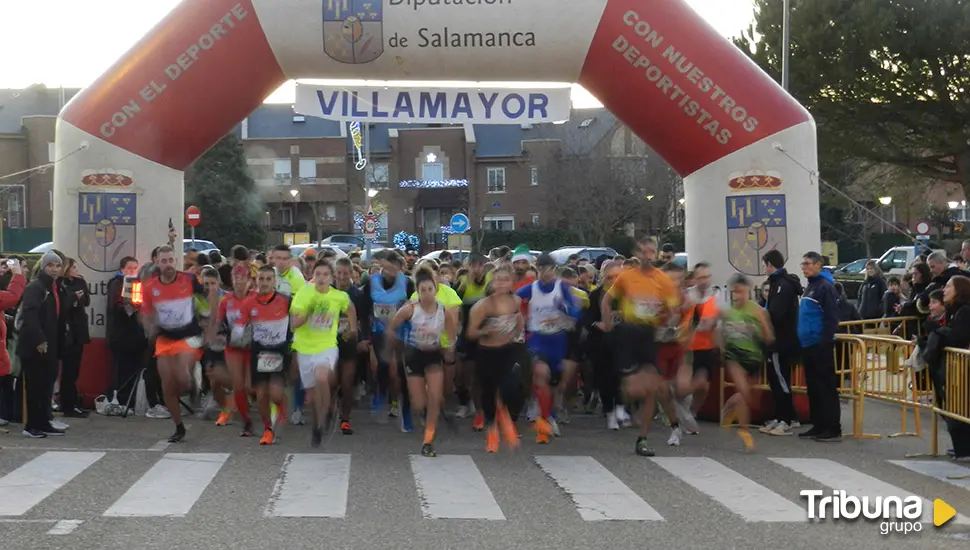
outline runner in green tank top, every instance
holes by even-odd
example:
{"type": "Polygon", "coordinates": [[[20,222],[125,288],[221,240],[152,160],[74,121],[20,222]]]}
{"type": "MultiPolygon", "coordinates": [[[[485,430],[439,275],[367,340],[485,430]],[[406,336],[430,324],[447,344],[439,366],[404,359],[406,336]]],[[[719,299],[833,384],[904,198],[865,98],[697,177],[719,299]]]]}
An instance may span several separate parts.
{"type": "Polygon", "coordinates": [[[741,274],[735,274],[729,282],[732,294],[732,306],[722,313],[722,335],[725,370],[737,392],[728,399],[722,412],[722,424],[730,426],[736,418],[740,427],[738,433],[747,450],[753,450],[754,444],[751,435],[747,428],[750,423],[751,382],[748,377],[754,377],[760,374],[764,362],[763,345],[773,342],[773,331],[765,311],[750,300],[751,282],[741,274]]]}

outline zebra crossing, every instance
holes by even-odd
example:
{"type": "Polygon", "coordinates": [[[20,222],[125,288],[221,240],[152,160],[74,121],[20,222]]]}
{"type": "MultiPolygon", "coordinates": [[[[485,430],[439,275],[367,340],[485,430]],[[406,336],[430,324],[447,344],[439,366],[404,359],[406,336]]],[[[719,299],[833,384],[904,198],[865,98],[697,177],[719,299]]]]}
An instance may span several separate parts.
{"type": "MultiPolygon", "coordinates": [[[[507,494],[510,484],[500,483],[493,476],[513,477],[528,474],[553,485],[581,521],[671,522],[669,498],[674,492],[702,500],[731,512],[738,520],[748,523],[805,523],[807,516],[804,502],[791,482],[803,489],[839,489],[858,497],[908,496],[914,493],[893,483],[914,474],[931,486],[959,492],[964,503],[970,502],[970,467],[943,461],[899,460],[880,461],[879,477],[867,468],[865,472],[830,459],[752,456],[744,461],[761,474],[755,480],[710,457],[658,457],[629,463],[621,475],[615,474],[608,459],[589,456],[542,455],[529,457],[517,466],[533,472],[481,466],[493,456],[443,455],[433,459],[412,455],[387,459],[406,461],[410,478],[402,481],[413,485],[413,496],[425,520],[454,520],[509,521],[500,503],[531,496],[526,487],[519,494],[507,494]],[[647,483],[631,483],[629,464],[633,463],[637,478],[646,479],[647,483]]],[[[354,480],[384,477],[380,462],[346,454],[298,453],[263,458],[258,473],[268,483],[240,484],[238,475],[229,474],[241,464],[231,462],[232,453],[169,453],[149,459],[145,472],[136,472],[113,489],[122,494],[110,497],[113,502],[105,509],[89,510],[90,518],[184,518],[190,514],[207,492],[225,490],[225,484],[259,504],[262,517],[347,519],[354,480]],[[271,490],[259,493],[268,484],[274,479],[271,490]]],[[[19,456],[21,463],[11,464],[12,456],[8,454],[0,481],[0,519],[31,518],[33,509],[80,484],[89,487],[100,479],[96,470],[106,461],[107,452],[50,451],[34,456],[19,456]]],[[[932,523],[932,494],[924,494],[924,522],[932,523]]],[[[378,496],[353,505],[381,507],[378,496]]],[[[955,523],[970,525],[967,517],[957,516],[955,523]]],[[[386,481],[402,483],[400,475],[386,481]]]]}

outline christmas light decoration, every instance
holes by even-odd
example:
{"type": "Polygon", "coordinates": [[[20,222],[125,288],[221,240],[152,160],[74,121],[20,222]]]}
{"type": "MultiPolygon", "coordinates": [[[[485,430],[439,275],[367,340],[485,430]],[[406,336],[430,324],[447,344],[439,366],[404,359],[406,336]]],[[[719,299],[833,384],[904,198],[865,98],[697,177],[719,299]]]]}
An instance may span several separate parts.
{"type": "Polygon", "coordinates": [[[454,188],[468,187],[469,183],[467,179],[450,179],[448,180],[405,180],[400,182],[399,185],[401,188],[424,189],[431,189],[454,188]]]}
{"type": "Polygon", "coordinates": [[[393,242],[394,247],[403,250],[420,250],[420,240],[417,235],[411,234],[403,231],[394,235],[393,242]]]}
{"type": "Polygon", "coordinates": [[[357,159],[355,167],[358,171],[364,169],[367,163],[367,161],[362,153],[363,142],[360,123],[359,121],[354,121],[349,124],[351,136],[355,150],[357,159]]]}

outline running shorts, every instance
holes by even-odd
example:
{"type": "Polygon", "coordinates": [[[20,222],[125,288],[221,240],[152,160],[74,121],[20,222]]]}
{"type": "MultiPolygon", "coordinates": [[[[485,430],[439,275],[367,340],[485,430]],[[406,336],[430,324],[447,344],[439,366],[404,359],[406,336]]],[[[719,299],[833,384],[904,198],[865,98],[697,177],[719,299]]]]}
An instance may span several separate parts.
{"type": "Polygon", "coordinates": [[[721,361],[721,354],[720,350],[715,348],[706,350],[694,350],[691,352],[692,358],[691,363],[694,377],[698,377],[699,375],[706,374],[706,378],[710,379],[712,374],[716,371],[720,369],[721,361]]]}
{"type": "Polygon", "coordinates": [[[333,347],[314,354],[298,354],[298,365],[301,381],[304,389],[308,390],[316,386],[316,373],[319,368],[327,368],[332,372],[336,370],[338,363],[338,347],[333,347]]]}
{"type": "Polygon", "coordinates": [[[579,362],[583,361],[584,351],[581,338],[581,329],[577,329],[569,332],[568,334],[566,358],[575,362],[579,362]]]}
{"type": "Polygon", "coordinates": [[[477,341],[460,335],[456,348],[457,353],[465,360],[474,361],[476,360],[476,352],[479,346],[477,341]]]}
{"type": "Polygon", "coordinates": [[[724,350],[724,358],[725,362],[732,362],[736,363],[744,369],[749,376],[759,375],[764,365],[764,358],[761,352],[754,352],[730,346],[726,346],[724,350]]]}
{"type": "Polygon", "coordinates": [[[621,376],[629,376],[635,374],[645,366],[657,370],[657,346],[655,340],[655,330],[653,326],[627,323],[623,323],[615,327],[616,335],[616,353],[617,369],[621,376]]]}
{"type": "Polygon", "coordinates": [[[358,342],[356,338],[352,340],[345,340],[342,338],[338,338],[338,358],[339,362],[356,361],[358,353],[357,350],[357,344],[358,342]]]}
{"type": "Polygon", "coordinates": [[[563,367],[562,363],[565,358],[565,350],[561,349],[554,349],[548,346],[533,345],[529,344],[529,349],[531,356],[531,360],[532,364],[539,362],[543,362],[547,364],[552,375],[560,374],[563,367]]]}
{"type": "Polygon", "coordinates": [[[657,347],[657,367],[661,374],[668,380],[675,378],[679,368],[684,362],[686,352],[684,346],[675,342],[659,343],[657,347]]]}
{"type": "Polygon", "coordinates": [[[156,337],[155,346],[155,357],[172,357],[187,353],[194,353],[196,362],[201,359],[203,351],[201,346],[202,342],[201,336],[198,336],[185,339],[173,339],[160,335],[156,337]]]}
{"type": "Polygon", "coordinates": [[[424,376],[428,367],[440,367],[443,363],[443,356],[441,350],[424,350],[408,347],[405,352],[404,363],[404,371],[407,376],[424,376]]]}
{"type": "Polygon", "coordinates": [[[263,350],[256,352],[248,353],[251,371],[251,383],[253,387],[275,380],[283,380],[290,363],[291,357],[290,353],[280,350],[263,350]]]}

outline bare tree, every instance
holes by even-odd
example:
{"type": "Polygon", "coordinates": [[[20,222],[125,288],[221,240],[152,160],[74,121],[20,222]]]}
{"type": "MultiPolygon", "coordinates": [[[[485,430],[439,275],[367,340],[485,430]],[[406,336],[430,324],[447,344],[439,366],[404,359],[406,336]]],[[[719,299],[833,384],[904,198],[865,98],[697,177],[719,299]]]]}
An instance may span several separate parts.
{"type": "MultiPolygon", "coordinates": [[[[562,225],[575,232],[584,244],[604,244],[610,236],[620,232],[631,223],[649,232],[667,225],[672,194],[680,180],[668,165],[634,136],[637,143],[634,147],[608,147],[603,144],[588,144],[572,136],[565,136],[560,154],[546,159],[541,168],[543,179],[551,183],[546,187],[552,212],[559,217],[562,225]]],[[[569,132],[583,132],[581,128],[569,132]]]]}

